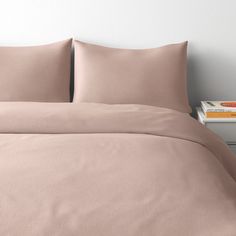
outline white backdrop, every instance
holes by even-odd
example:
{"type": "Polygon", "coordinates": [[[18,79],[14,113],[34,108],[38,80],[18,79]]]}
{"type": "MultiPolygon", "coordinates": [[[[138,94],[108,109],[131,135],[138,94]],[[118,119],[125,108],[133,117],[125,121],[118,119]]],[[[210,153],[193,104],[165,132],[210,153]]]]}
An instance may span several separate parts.
{"type": "Polygon", "coordinates": [[[0,0],[0,45],[30,45],[47,43],[71,37],[76,37],[86,41],[115,47],[138,48],[154,47],[169,43],[189,40],[189,94],[192,105],[197,105],[201,99],[236,99],[236,0],[230,0],[117,0],[0,0]]]}

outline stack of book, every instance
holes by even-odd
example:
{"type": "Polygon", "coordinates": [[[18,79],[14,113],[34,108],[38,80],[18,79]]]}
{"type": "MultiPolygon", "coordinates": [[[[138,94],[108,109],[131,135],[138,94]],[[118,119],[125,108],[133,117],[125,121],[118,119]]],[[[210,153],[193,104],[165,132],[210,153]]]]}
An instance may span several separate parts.
{"type": "Polygon", "coordinates": [[[235,143],[236,141],[236,101],[232,102],[224,101],[202,101],[201,103],[201,107],[198,107],[197,110],[198,120],[207,127],[217,133],[228,143],[235,143]]]}
{"type": "Polygon", "coordinates": [[[216,101],[202,101],[201,104],[201,108],[206,118],[236,118],[236,102],[232,102],[216,101]]]}

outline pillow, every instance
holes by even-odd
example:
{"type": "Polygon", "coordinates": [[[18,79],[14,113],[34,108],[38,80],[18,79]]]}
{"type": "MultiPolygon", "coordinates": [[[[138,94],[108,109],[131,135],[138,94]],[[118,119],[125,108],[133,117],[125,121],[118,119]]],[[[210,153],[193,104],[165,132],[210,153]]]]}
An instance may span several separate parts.
{"type": "Polygon", "coordinates": [[[0,47],[0,101],[23,101],[46,102],[66,102],[70,101],[70,92],[69,88],[70,84],[71,49],[72,39],[67,40],[47,45],[40,46],[20,47],[0,47]]]}
{"type": "Polygon", "coordinates": [[[90,102],[114,104],[140,104],[164,107],[174,109],[183,112],[191,112],[188,100],[186,85],[187,42],[177,44],[173,44],[157,48],[149,49],[118,49],[88,44],[78,41],[74,41],[75,51],[75,78],[74,97],[73,102],[90,102]]]}

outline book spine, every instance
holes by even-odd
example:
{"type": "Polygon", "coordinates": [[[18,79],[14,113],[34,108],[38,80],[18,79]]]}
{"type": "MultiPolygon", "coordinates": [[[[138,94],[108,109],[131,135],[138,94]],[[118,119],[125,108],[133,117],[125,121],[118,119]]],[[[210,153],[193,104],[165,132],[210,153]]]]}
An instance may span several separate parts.
{"type": "Polygon", "coordinates": [[[232,113],[236,113],[236,109],[232,109],[228,108],[229,109],[225,108],[209,108],[204,105],[204,103],[203,104],[202,102],[201,107],[205,115],[207,112],[213,112],[211,113],[216,112],[225,112],[232,113]]]}
{"type": "Polygon", "coordinates": [[[206,114],[207,112],[218,113],[216,112],[222,113],[226,112],[227,113],[236,113],[236,110],[234,109],[203,109],[203,110],[206,114]]]}
{"type": "Polygon", "coordinates": [[[236,118],[236,112],[206,112],[205,115],[207,118],[236,118]]]}

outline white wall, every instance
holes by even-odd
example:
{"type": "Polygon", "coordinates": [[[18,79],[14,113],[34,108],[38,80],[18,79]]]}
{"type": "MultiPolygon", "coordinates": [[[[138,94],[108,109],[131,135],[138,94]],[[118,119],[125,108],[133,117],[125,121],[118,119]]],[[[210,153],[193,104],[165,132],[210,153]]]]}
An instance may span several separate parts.
{"type": "Polygon", "coordinates": [[[98,43],[109,46],[137,48],[154,47],[168,43],[189,40],[189,93],[191,102],[194,106],[202,99],[236,99],[236,0],[230,0],[109,0],[0,0],[0,45],[28,45],[51,42],[74,36],[89,42],[98,43]]]}

